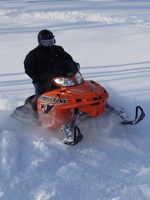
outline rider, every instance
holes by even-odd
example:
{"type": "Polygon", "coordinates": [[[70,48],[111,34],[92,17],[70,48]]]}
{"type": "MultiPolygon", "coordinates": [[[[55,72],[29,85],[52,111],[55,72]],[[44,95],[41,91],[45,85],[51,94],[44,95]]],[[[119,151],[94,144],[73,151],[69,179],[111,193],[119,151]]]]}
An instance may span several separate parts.
{"type": "Polygon", "coordinates": [[[50,75],[51,71],[55,64],[59,63],[60,61],[69,60],[73,61],[73,59],[61,46],[55,45],[56,42],[55,37],[51,31],[44,29],[39,32],[37,37],[38,39],[38,46],[29,52],[26,57],[24,61],[24,63],[25,73],[31,78],[35,88],[35,99],[32,106],[35,111],[37,110],[37,101],[39,96],[45,92],[50,90],[50,79],[51,81],[50,75]]]}

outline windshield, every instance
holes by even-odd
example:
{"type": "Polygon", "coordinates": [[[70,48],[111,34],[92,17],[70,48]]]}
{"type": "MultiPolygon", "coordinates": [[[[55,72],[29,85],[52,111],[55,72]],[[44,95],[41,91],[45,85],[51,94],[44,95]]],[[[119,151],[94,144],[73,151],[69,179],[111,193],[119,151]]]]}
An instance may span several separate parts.
{"type": "Polygon", "coordinates": [[[64,76],[69,76],[67,77],[75,75],[79,70],[78,69],[77,64],[73,61],[66,60],[66,61],[59,62],[58,64],[54,65],[52,75],[53,77],[64,76]]]}

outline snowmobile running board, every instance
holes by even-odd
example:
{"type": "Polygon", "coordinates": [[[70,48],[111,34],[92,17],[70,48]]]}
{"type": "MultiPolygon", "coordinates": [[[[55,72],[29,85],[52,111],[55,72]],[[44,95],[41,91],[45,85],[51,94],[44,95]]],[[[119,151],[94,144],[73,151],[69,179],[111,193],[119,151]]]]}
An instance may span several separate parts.
{"type": "Polygon", "coordinates": [[[120,110],[117,110],[110,105],[108,104],[106,105],[109,110],[113,111],[123,119],[123,122],[122,120],[121,124],[126,125],[134,125],[138,123],[144,119],[145,115],[144,111],[143,110],[140,106],[136,106],[135,117],[135,119],[131,120],[129,120],[129,118],[126,114],[124,108],[120,107],[120,110]]]}

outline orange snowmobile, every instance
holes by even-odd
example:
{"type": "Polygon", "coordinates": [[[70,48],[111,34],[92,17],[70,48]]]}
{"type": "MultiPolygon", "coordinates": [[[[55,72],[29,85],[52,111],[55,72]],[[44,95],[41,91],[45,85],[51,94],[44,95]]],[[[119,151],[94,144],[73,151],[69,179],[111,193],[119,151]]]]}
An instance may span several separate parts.
{"type": "Polygon", "coordinates": [[[52,79],[50,83],[51,87],[50,91],[46,92],[40,96],[38,100],[37,105],[38,120],[35,120],[34,117],[35,113],[32,108],[32,101],[34,100],[34,96],[28,97],[23,106],[17,107],[12,116],[22,121],[27,120],[33,121],[43,127],[48,128],[54,129],[61,128],[65,132],[66,136],[64,143],[70,145],[74,145],[81,141],[83,137],[78,126],[78,123],[83,121],[88,118],[92,117],[96,117],[104,113],[106,107],[110,110],[115,112],[120,115],[123,120],[122,124],[135,124],[142,120],[145,115],[142,108],[139,106],[136,107],[136,116],[134,120],[128,120],[123,109],[116,111],[112,106],[107,104],[107,100],[109,96],[107,92],[104,87],[95,82],[91,80],[84,80],[75,62],[65,61],[56,65],[51,73],[51,76],[53,73],[52,79]],[[140,115],[137,113],[140,109],[140,115]]]}

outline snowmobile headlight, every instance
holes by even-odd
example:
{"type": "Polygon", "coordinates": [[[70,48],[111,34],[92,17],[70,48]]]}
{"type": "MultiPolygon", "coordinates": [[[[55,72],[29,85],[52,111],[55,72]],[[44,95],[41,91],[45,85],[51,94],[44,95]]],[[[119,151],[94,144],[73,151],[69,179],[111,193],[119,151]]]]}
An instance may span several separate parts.
{"type": "Polygon", "coordinates": [[[73,80],[69,78],[55,78],[54,81],[58,84],[62,86],[74,86],[75,84],[73,80]]]}
{"type": "Polygon", "coordinates": [[[75,78],[78,84],[81,84],[83,80],[83,79],[82,75],[78,72],[75,76],[75,78]]]}

